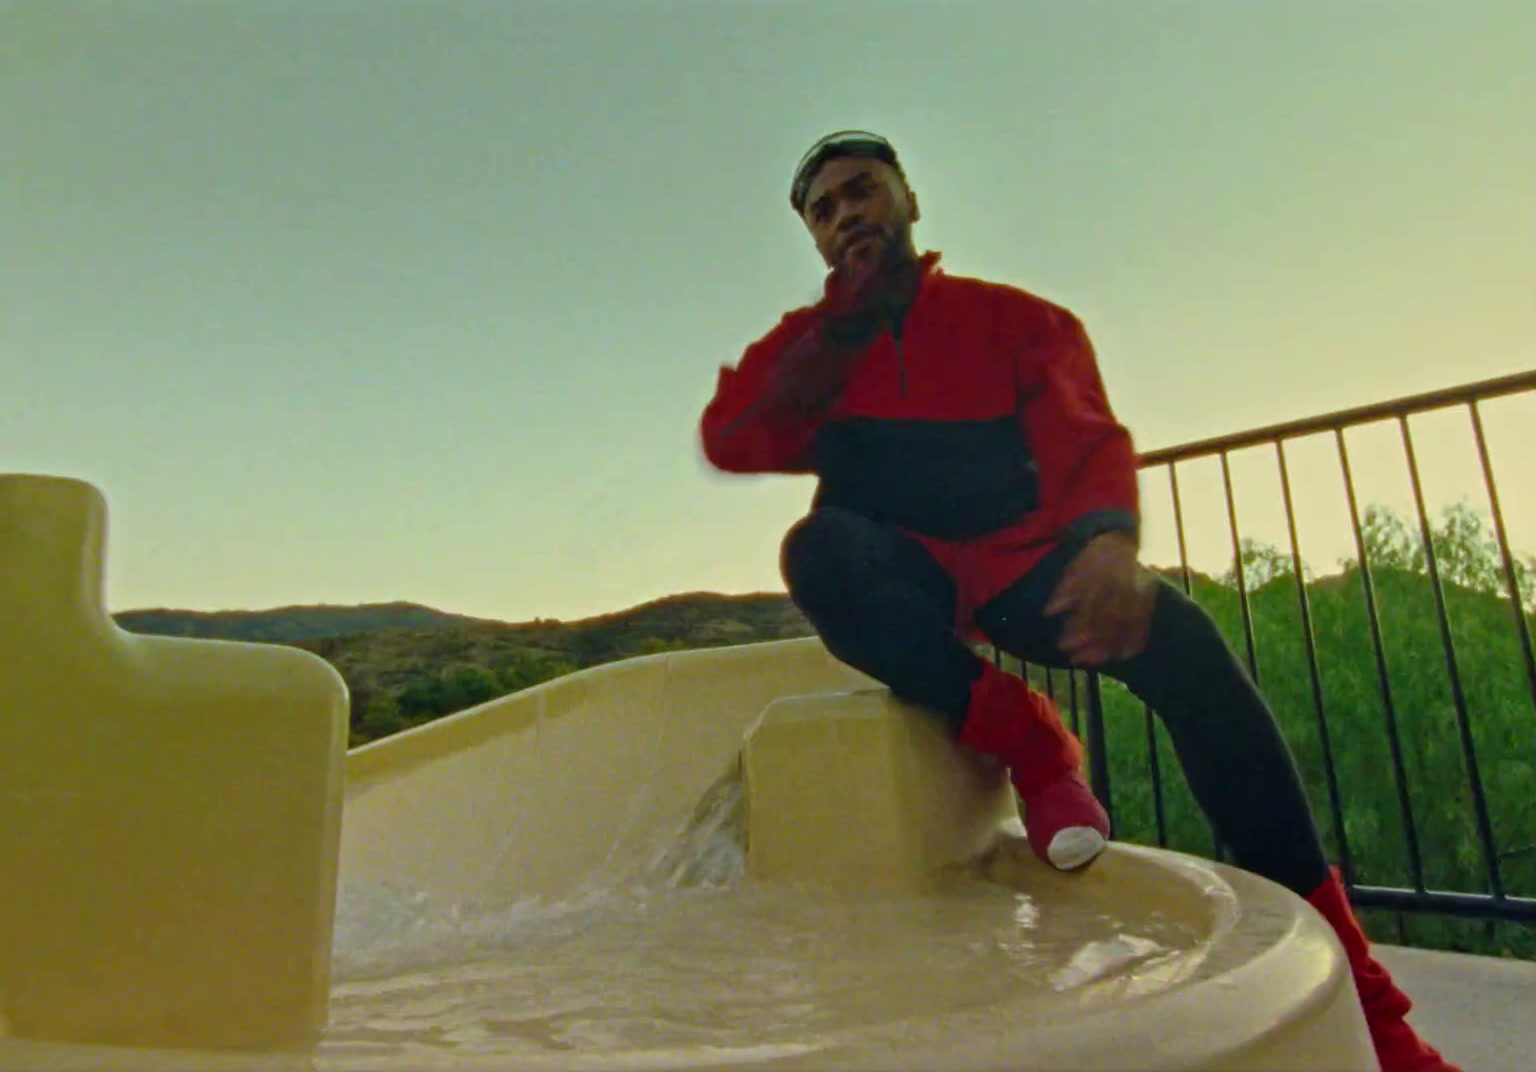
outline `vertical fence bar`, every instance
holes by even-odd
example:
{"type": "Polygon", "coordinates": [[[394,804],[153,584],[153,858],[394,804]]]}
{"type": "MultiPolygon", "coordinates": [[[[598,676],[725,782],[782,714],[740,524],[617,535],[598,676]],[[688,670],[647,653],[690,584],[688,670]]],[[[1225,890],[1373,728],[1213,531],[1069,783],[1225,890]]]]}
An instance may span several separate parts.
{"type": "Polygon", "coordinates": [[[1473,798],[1474,813],[1490,891],[1496,898],[1504,896],[1499,861],[1473,738],[1444,595],[1409,424],[1405,414],[1398,418],[1407,459],[1423,541],[1463,753],[1473,798]]]}
{"type": "Polygon", "coordinates": [[[1168,469],[1173,505],[1183,591],[1189,596],[1192,591],[1192,586],[1183,521],[1181,500],[1175,463],[1169,462],[1168,469]]]}
{"type": "Polygon", "coordinates": [[[1260,677],[1254,631],[1242,559],[1239,530],[1227,451],[1221,451],[1220,458],[1234,558],[1234,571],[1240,599],[1240,607],[1250,670],[1255,685],[1260,684],[1260,677]]]}
{"type": "Polygon", "coordinates": [[[1351,517],[1378,678],[1379,692],[1382,702],[1411,876],[1415,890],[1422,893],[1425,889],[1421,855],[1403,758],[1396,714],[1367,549],[1365,544],[1346,443],[1342,429],[1335,429],[1335,436],[1351,517]]]}
{"type": "Polygon", "coordinates": [[[1289,537],[1313,702],[1318,725],[1330,809],[1336,834],[1340,867],[1346,882],[1352,882],[1353,871],[1324,701],[1309,600],[1306,588],[1293,502],[1283,441],[1277,439],[1275,444],[1289,537]]]}
{"type": "Polygon", "coordinates": [[[1149,705],[1144,705],[1145,727],[1150,770],[1152,782],[1154,813],[1157,843],[1161,847],[1167,847],[1168,841],[1158,743],[1155,730],[1155,721],[1152,709],[1149,705]]]}
{"type": "Polygon", "coordinates": [[[1075,736],[1081,738],[1082,734],[1080,724],[1078,693],[1078,675],[1076,671],[1068,670],[1068,687],[1070,702],[1070,718],[1072,731],[1075,736]]]}
{"type": "MultiPolygon", "coordinates": [[[[1150,705],[1144,704],[1144,719],[1148,758],[1152,784],[1154,814],[1157,843],[1160,847],[1166,847],[1168,843],[1166,816],[1159,750],[1154,713],[1150,705]]],[[[1178,499],[1177,478],[1171,462],[1168,466],[1172,488],[1181,555],[1182,581],[1187,595],[1190,587],[1187,563],[1184,554],[1181,509],[1178,499]]]]}
{"type": "MultiPolygon", "coordinates": [[[[1234,572],[1239,594],[1241,616],[1245,639],[1249,670],[1255,686],[1259,686],[1261,681],[1254,627],[1242,559],[1239,526],[1235,506],[1235,497],[1232,485],[1228,451],[1222,450],[1219,455],[1234,557],[1234,572]]],[[[1217,859],[1224,860],[1225,854],[1218,835],[1217,846],[1217,859]]]]}
{"type": "Polygon", "coordinates": [[[1536,656],[1533,652],[1532,638],[1523,607],[1514,561],[1509,542],[1477,401],[1472,401],[1469,408],[1483,474],[1489,497],[1496,536],[1501,555],[1507,593],[1511,601],[1517,632],[1520,640],[1532,706],[1536,710],[1536,656]]]}
{"type": "Polygon", "coordinates": [[[1087,675],[1090,777],[1095,793],[1113,825],[1114,812],[1105,726],[1100,675],[1090,671],[1087,675]]]}

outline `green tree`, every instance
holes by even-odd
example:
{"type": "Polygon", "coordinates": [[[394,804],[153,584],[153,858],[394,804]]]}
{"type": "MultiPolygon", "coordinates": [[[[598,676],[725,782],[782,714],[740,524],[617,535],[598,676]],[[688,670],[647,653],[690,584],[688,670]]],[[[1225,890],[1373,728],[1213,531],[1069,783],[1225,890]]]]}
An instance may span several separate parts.
{"type": "Polygon", "coordinates": [[[1482,516],[1463,501],[1446,509],[1439,527],[1432,531],[1433,545],[1438,568],[1443,580],[1478,591],[1498,593],[1503,572],[1500,551],[1494,536],[1485,524],[1482,516]]]}
{"type": "MultiPolygon", "coordinates": [[[[1291,555],[1270,544],[1249,538],[1243,538],[1240,543],[1240,561],[1245,589],[1251,592],[1281,577],[1294,576],[1294,562],[1291,555]]],[[[1235,562],[1223,575],[1221,583],[1236,588],[1238,567],[1235,562]]],[[[1303,563],[1304,577],[1307,568],[1303,563]]]]}
{"type": "Polygon", "coordinates": [[[386,692],[372,694],[356,721],[351,736],[354,745],[363,743],[393,734],[409,727],[410,723],[402,713],[395,697],[386,692]]]}
{"type": "Polygon", "coordinates": [[[398,702],[401,713],[413,723],[456,712],[480,704],[501,694],[503,690],[499,682],[482,667],[461,663],[439,671],[423,673],[413,679],[399,692],[398,702]]]}
{"type": "MultiPolygon", "coordinates": [[[[1361,519],[1361,540],[1372,568],[1389,568],[1421,573],[1426,568],[1421,539],[1410,529],[1406,521],[1388,508],[1379,504],[1368,504],[1361,519]]],[[[1359,565],[1357,558],[1347,557],[1340,560],[1340,565],[1346,572],[1357,569],[1359,565]]]]}
{"type": "Polygon", "coordinates": [[[503,692],[514,692],[573,672],[577,668],[570,661],[551,654],[524,651],[515,653],[498,664],[494,672],[503,692]]]}
{"type": "Polygon", "coordinates": [[[638,646],[638,653],[643,654],[656,654],[684,650],[689,646],[685,641],[652,636],[644,639],[638,646]]]}

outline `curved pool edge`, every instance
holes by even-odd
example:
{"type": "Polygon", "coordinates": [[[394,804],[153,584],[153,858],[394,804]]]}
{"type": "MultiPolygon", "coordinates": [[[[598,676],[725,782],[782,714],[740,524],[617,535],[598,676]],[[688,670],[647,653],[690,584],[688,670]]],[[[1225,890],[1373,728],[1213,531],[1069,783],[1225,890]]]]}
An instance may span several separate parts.
{"type": "Polygon", "coordinates": [[[834,1068],[851,1072],[923,1072],[940,1066],[958,1072],[1045,1072],[1067,1068],[1087,1072],[1150,1072],[1170,1069],[1245,1072],[1377,1072],[1378,1067],[1341,947],[1327,925],[1296,894],[1251,873],[1171,851],[1115,844],[1083,874],[1064,875],[1040,865],[1020,839],[1005,838],[987,865],[989,878],[1038,896],[1044,883],[1066,893],[1076,883],[1086,896],[1116,890],[1115,897],[1207,919],[1210,938],[1196,950],[1154,967],[1154,972],[1172,972],[1172,980],[1115,972],[1084,987],[1069,989],[1042,1008],[1035,993],[964,1013],[909,1020],[864,1031],[847,1031],[808,1052],[730,1066],[784,1072],[834,1068]],[[1192,896],[1181,905],[1179,887],[1192,896]]]}
{"type": "MultiPolygon", "coordinates": [[[[1086,872],[1064,876],[1037,863],[1019,838],[1008,836],[980,866],[987,878],[1045,901],[1074,895],[1176,916],[1209,935],[1193,950],[1066,988],[1042,1001],[1038,990],[961,1012],[837,1030],[790,1045],[653,1049],[603,1054],[555,1054],[515,1058],[515,1067],[533,1072],[636,1072],[643,1069],[910,1072],[942,1067],[960,1072],[1040,1072],[1061,1069],[1131,1072],[1159,1069],[1221,1069],[1235,1072],[1376,1069],[1376,1065],[1341,951],[1326,924],[1295,895],[1255,875],[1168,851],[1115,844],[1086,872]]],[[[0,1041],[0,1064],[46,1072],[362,1072],[499,1072],[510,1066],[506,1056],[448,1056],[432,1062],[419,1053],[394,1056],[327,1053],[324,1041],[311,1052],[265,1055],[119,1049],[0,1041]]]]}

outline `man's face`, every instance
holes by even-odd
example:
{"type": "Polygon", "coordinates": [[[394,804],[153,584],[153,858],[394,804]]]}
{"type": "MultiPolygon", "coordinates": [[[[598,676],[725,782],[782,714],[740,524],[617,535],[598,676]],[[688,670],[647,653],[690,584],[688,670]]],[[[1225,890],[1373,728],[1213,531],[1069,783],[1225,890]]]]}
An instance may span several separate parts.
{"type": "Polygon", "coordinates": [[[888,249],[913,257],[911,226],[918,218],[917,201],[899,172],[884,162],[874,158],[851,156],[832,159],[819,170],[809,188],[803,218],[825,262],[834,269],[840,265],[850,267],[867,258],[882,256],[888,249]]]}

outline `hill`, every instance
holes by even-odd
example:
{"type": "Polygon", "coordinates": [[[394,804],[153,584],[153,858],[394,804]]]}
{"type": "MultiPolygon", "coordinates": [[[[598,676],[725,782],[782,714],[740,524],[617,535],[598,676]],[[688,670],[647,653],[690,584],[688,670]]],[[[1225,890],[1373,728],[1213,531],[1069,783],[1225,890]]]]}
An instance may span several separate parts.
{"type": "Polygon", "coordinates": [[[810,627],[786,595],[778,594],[726,595],[700,592],[670,596],[617,612],[569,622],[549,618],[520,623],[464,616],[409,602],[347,606],[320,605],[279,607],[270,610],[205,612],[159,608],[120,612],[113,616],[120,627],[138,634],[292,644],[323,640],[355,639],[364,634],[466,632],[490,636],[516,636],[532,647],[558,649],[571,655],[583,666],[649,652],[810,635],[810,627]]]}
{"type": "Polygon", "coordinates": [[[259,611],[231,611],[203,612],[159,608],[128,611],[114,615],[120,627],[135,633],[196,638],[285,643],[387,629],[428,629],[474,624],[480,620],[406,602],[352,606],[291,606],[259,611]]]}
{"type": "Polygon", "coordinates": [[[693,593],[664,598],[612,614],[570,622],[542,619],[520,624],[473,618],[405,602],[359,606],[294,606],[263,611],[199,612],[162,609],[127,611],[114,616],[121,628],[140,634],[277,643],[307,649],[334,664],[351,691],[351,739],[354,746],[581,668],[643,654],[809,636],[813,629],[785,594],[730,595],[693,593]]]}

